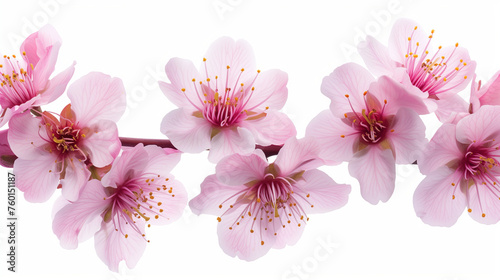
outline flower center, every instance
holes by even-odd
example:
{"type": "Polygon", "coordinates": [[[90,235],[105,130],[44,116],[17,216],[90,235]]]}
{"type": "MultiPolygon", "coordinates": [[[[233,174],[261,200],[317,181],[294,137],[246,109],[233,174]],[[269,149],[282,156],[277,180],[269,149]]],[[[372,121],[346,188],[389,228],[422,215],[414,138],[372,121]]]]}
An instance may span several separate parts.
{"type": "MultiPolygon", "coordinates": [[[[3,60],[4,64],[0,64],[0,105],[4,108],[11,108],[17,105],[20,105],[32,99],[36,94],[33,82],[33,66],[32,64],[25,70],[20,64],[15,55],[9,56],[4,55],[3,60]]],[[[27,54],[23,53],[24,57],[27,54]]],[[[20,62],[25,64],[24,61],[20,62]]]]}
{"type": "Polygon", "coordinates": [[[480,179],[480,181],[484,181],[484,177],[491,177],[492,182],[496,180],[491,176],[490,171],[494,166],[500,166],[500,164],[493,155],[491,156],[492,153],[497,150],[496,147],[473,147],[473,142],[468,148],[466,152],[463,160],[464,172],[464,179],[480,179]]]}
{"type": "Polygon", "coordinates": [[[413,38],[417,27],[415,27],[410,37],[408,37],[408,46],[407,51],[405,54],[404,67],[405,67],[413,85],[417,87],[423,92],[427,92],[431,95],[435,95],[449,90],[461,84],[460,82],[455,85],[450,87],[445,87],[452,79],[461,79],[466,80],[468,76],[461,76],[459,72],[463,72],[463,68],[467,66],[467,63],[460,59],[459,62],[452,65],[447,64],[453,56],[454,57],[458,44],[457,42],[454,49],[448,57],[440,54],[442,46],[439,46],[438,51],[433,54],[435,55],[429,55],[428,48],[433,37],[434,31],[432,29],[429,39],[424,48],[421,49],[420,42],[416,42],[413,44],[414,39],[413,38]]]}
{"type": "MultiPolygon", "coordinates": [[[[68,126],[61,128],[54,129],[52,135],[52,139],[56,146],[57,150],[63,153],[70,151],[74,151],[80,148],[77,145],[80,135],[80,129],[74,129],[72,122],[70,127],[68,126]]],[[[81,137],[85,137],[84,133],[81,137]]]]}

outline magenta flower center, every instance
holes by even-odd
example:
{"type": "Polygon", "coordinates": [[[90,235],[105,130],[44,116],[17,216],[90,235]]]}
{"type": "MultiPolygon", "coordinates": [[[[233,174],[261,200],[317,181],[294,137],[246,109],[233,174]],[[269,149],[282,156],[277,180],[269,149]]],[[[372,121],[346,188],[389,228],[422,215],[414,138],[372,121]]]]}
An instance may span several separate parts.
{"type": "Polygon", "coordinates": [[[428,48],[433,36],[434,30],[432,30],[427,43],[422,47],[418,41],[413,44],[414,38],[413,40],[414,33],[417,27],[415,27],[410,37],[408,37],[408,45],[403,64],[406,69],[411,81],[413,85],[419,88],[422,92],[426,92],[431,95],[435,95],[451,89],[461,84],[456,82],[455,86],[449,87],[445,86],[453,79],[460,79],[464,80],[468,78],[460,74],[467,65],[462,59],[452,65],[448,63],[452,57],[456,56],[455,51],[458,46],[458,42],[455,46],[455,48],[449,56],[445,56],[440,54],[442,47],[440,46],[435,54],[429,54],[428,48]]]}
{"type": "MultiPolygon", "coordinates": [[[[53,130],[52,137],[53,142],[56,144],[56,149],[62,153],[78,150],[79,148],[77,144],[80,136],[80,129],[74,129],[72,123],[71,126],[68,126],[60,128],[56,128],[53,130]]],[[[84,133],[82,137],[85,137],[84,133]]]]}
{"type": "Polygon", "coordinates": [[[4,56],[4,64],[0,64],[0,105],[4,108],[11,108],[17,105],[20,105],[32,99],[37,94],[34,88],[33,79],[33,67],[32,63],[26,70],[21,65],[14,54],[12,58],[9,56],[4,56]]]}

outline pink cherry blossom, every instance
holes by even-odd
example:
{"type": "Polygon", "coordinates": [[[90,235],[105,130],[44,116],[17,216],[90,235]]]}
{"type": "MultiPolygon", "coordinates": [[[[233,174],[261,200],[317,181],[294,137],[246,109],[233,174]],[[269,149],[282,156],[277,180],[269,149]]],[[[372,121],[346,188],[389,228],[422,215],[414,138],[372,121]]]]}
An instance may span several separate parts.
{"type": "Polygon", "coordinates": [[[359,181],[363,199],[375,205],[380,201],[385,202],[391,197],[395,187],[395,164],[409,164],[415,161],[426,143],[425,134],[425,127],[417,113],[425,112],[427,108],[422,99],[407,92],[403,85],[386,76],[382,76],[376,81],[366,69],[354,63],[348,63],[339,67],[331,74],[323,79],[321,90],[332,102],[329,110],[323,111],[311,121],[307,128],[306,135],[314,138],[321,147],[320,157],[330,164],[338,164],[345,161],[349,162],[349,173],[359,181]]]}
{"type": "Polygon", "coordinates": [[[2,108],[0,115],[0,127],[7,123],[12,116],[28,109],[50,103],[59,97],[65,91],[66,87],[74,72],[74,63],[65,70],[49,80],[55,68],[58,54],[61,44],[61,40],[55,29],[52,26],[48,25],[41,28],[39,31],[32,34],[24,41],[21,47],[22,60],[18,60],[16,55],[9,56],[5,55],[0,60],[0,104],[2,108]]]}
{"type": "Polygon", "coordinates": [[[170,172],[180,160],[180,153],[165,150],[156,146],[144,146],[140,144],[133,148],[124,150],[122,154],[115,160],[110,171],[99,181],[94,179],[87,182],[81,191],[79,199],[61,208],[54,217],[53,230],[60,240],[61,246],[67,249],[75,249],[82,242],[94,235],[95,247],[99,258],[107,265],[110,270],[117,272],[120,261],[124,260],[129,268],[133,268],[141,257],[149,240],[146,238],[145,229],[153,224],[165,225],[172,222],[180,217],[187,202],[187,194],[182,184],[174,179],[170,172]]]}
{"type": "Polygon", "coordinates": [[[293,124],[285,114],[277,111],[285,105],[287,97],[287,74],[279,70],[260,71],[256,69],[253,52],[249,44],[243,40],[235,41],[227,37],[223,37],[213,43],[203,60],[199,72],[195,67],[192,62],[178,58],[172,58],[164,68],[171,83],[160,82],[160,87],[169,100],[181,108],[168,113],[162,121],[161,130],[172,142],[175,147],[184,152],[195,153],[210,149],[209,158],[210,162],[216,162],[225,156],[235,153],[248,154],[254,150],[256,143],[261,145],[282,144],[289,138],[295,136],[296,132],[293,124]]]}
{"type": "Polygon", "coordinates": [[[90,172],[87,167],[89,163],[96,167],[103,167],[109,165],[118,154],[121,146],[115,122],[120,118],[125,109],[125,91],[121,80],[101,73],[93,72],[73,83],[68,89],[68,93],[71,103],[63,109],[58,118],[49,112],[43,112],[41,117],[34,117],[28,112],[14,116],[9,123],[8,141],[12,150],[18,158],[14,164],[14,172],[19,175],[17,181],[17,187],[24,192],[26,200],[33,202],[43,202],[49,199],[60,183],[62,187],[62,193],[66,199],[73,201],[77,199],[81,187],[89,180],[90,172]]]}
{"type": "Polygon", "coordinates": [[[493,76],[487,83],[482,85],[480,80],[477,84],[474,76],[471,88],[470,105],[469,111],[472,113],[478,111],[481,106],[486,105],[500,105],[500,71],[499,71],[493,75],[493,76]]]}
{"type": "MultiPolygon", "coordinates": [[[[437,102],[438,108],[451,102],[456,104],[465,102],[456,94],[467,86],[475,71],[476,63],[470,59],[468,52],[465,48],[459,47],[458,43],[451,47],[445,47],[439,46],[436,50],[432,47],[431,42],[434,36],[434,30],[426,34],[417,23],[407,19],[399,19],[394,25],[391,33],[388,48],[369,35],[358,47],[359,52],[369,69],[376,75],[387,75],[410,87],[409,92],[423,98],[429,98],[433,100],[443,100],[443,102],[437,102]]],[[[448,115],[441,116],[439,109],[437,116],[446,120],[448,115]]],[[[434,107],[430,102],[426,101],[431,112],[434,107]]]]}
{"type": "Polygon", "coordinates": [[[456,124],[443,124],[431,140],[418,162],[420,170],[426,177],[418,186],[414,195],[414,207],[417,215],[427,224],[438,226],[450,226],[456,223],[459,217],[467,206],[470,217],[481,223],[488,224],[497,223],[500,219],[500,189],[498,185],[500,177],[500,156],[498,140],[500,136],[500,108],[496,106],[484,105],[477,112],[462,119],[456,124]]]}
{"type": "Polygon", "coordinates": [[[296,243],[300,237],[305,226],[309,220],[308,214],[328,212],[340,208],[347,203],[350,186],[336,183],[327,175],[315,168],[323,164],[317,157],[319,150],[317,145],[305,139],[299,140],[291,138],[285,144],[278,154],[274,163],[269,164],[261,150],[256,150],[252,155],[244,155],[234,154],[223,159],[216,165],[216,174],[207,177],[201,186],[201,194],[191,200],[189,204],[193,212],[198,215],[204,213],[218,215],[218,228],[219,244],[225,253],[233,257],[237,256],[241,259],[249,261],[263,256],[272,248],[282,248],[296,243]]]}

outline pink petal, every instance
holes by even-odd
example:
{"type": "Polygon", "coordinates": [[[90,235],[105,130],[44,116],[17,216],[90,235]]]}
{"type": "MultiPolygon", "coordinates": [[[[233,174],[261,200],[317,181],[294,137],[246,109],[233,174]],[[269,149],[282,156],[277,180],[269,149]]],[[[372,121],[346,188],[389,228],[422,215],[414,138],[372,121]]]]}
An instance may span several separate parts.
{"type": "Polygon", "coordinates": [[[95,224],[94,220],[102,220],[99,214],[103,213],[108,205],[108,201],[102,199],[107,196],[101,183],[97,180],[90,180],[82,189],[82,191],[78,200],[63,207],[56,214],[52,226],[53,231],[59,239],[62,247],[66,249],[76,249],[80,240],[82,231],[86,225],[90,224],[92,227],[85,230],[96,232],[99,230],[100,224],[95,224]]]}
{"type": "Polygon", "coordinates": [[[144,148],[143,144],[141,143],[132,148],[123,151],[123,153],[114,161],[110,171],[103,177],[101,181],[104,187],[115,187],[123,184],[130,179],[139,177],[143,172],[148,163],[149,159],[147,152],[144,148]]]}
{"type": "Polygon", "coordinates": [[[362,197],[371,204],[378,204],[378,201],[387,202],[392,195],[395,187],[395,160],[391,149],[383,149],[377,145],[370,145],[363,150],[357,153],[353,159],[349,164],[349,173],[359,181],[362,197]]]}
{"type": "Polygon", "coordinates": [[[51,76],[55,69],[55,65],[57,61],[57,58],[60,46],[60,43],[55,43],[54,45],[47,47],[47,53],[41,57],[37,64],[34,68],[33,73],[34,71],[33,78],[33,85],[36,92],[42,92],[46,90],[48,86],[50,76],[51,76]]]}
{"type": "Polygon", "coordinates": [[[12,168],[14,162],[17,157],[11,149],[9,144],[8,141],[8,129],[6,129],[0,131],[0,165],[8,168],[12,168]]]}
{"type": "Polygon", "coordinates": [[[452,183],[457,184],[460,177],[458,173],[447,167],[443,166],[426,177],[418,186],[414,194],[413,202],[417,216],[421,218],[424,223],[435,226],[452,226],[457,220],[462,213],[466,205],[465,195],[460,191],[461,186],[452,187],[452,183]],[[454,194],[455,199],[452,198],[454,194]]]}
{"type": "Polygon", "coordinates": [[[56,45],[60,45],[62,41],[59,35],[53,26],[49,25],[45,25],[38,31],[28,36],[20,47],[21,53],[25,52],[27,60],[35,67],[38,63],[41,58],[47,55],[48,49],[51,46],[56,45]]]}
{"type": "Polygon", "coordinates": [[[28,112],[16,115],[12,118],[9,123],[10,130],[9,128],[8,138],[11,149],[18,157],[29,160],[35,160],[48,153],[44,148],[48,143],[40,137],[40,134],[46,134],[41,123],[41,118],[34,117],[28,112]]]}
{"type": "Polygon", "coordinates": [[[5,108],[1,110],[0,111],[0,116],[1,114],[0,121],[0,127],[2,127],[7,123],[8,123],[11,118],[16,110],[14,109],[9,108],[5,108]]]}
{"type": "Polygon", "coordinates": [[[465,117],[469,115],[469,105],[463,98],[458,95],[453,95],[442,99],[436,100],[434,101],[438,106],[436,113],[437,118],[443,123],[452,123],[456,124],[460,120],[465,117]]]}
{"type": "Polygon", "coordinates": [[[74,73],[75,69],[75,61],[73,64],[53,78],[49,81],[48,88],[42,93],[41,98],[34,102],[33,106],[37,106],[44,105],[50,103],[55,100],[63,94],[66,89],[67,85],[72,77],[74,73]]]}
{"type": "Polygon", "coordinates": [[[165,67],[166,74],[171,83],[169,84],[161,81],[159,82],[160,88],[168,99],[177,106],[179,107],[196,108],[188,101],[190,100],[200,108],[203,106],[197,97],[198,93],[196,91],[195,86],[198,82],[203,80],[192,62],[181,58],[171,58],[165,67]],[[192,79],[195,79],[196,83],[193,83],[192,79]],[[181,91],[185,88],[185,92],[181,91]]]}
{"type": "Polygon", "coordinates": [[[485,224],[493,224],[497,223],[500,219],[500,209],[499,196],[492,191],[490,186],[476,184],[468,189],[470,197],[469,202],[469,207],[472,211],[468,213],[472,218],[478,222],[485,224]],[[483,218],[482,214],[486,214],[483,218]]]}
{"type": "Polygon", "coordinates": [[[418,160],[419,169],[422,174],[427,175],[452,161],[461,159],[463,155],[458,146],[455,134],[456,132],[456,126],[452,124],[443,124],[436,132],[427,146],[426,146],[422,155],[418,160]]]}
{"type": "MultiPolygon", "coordinates": [[[[98,256],[108,267],[111,271],[118,272],[119,263],[123,260],[126,262],[127,267],[131,269],[134,268],[145,250],[147,241],[128,224],[125,224],[125,220],[121,222],[123,233],[115,230],[115,227],[112,221],[107,223],[102,222],[101,229],[95,234],[94,238],[95,248],[98,256]],[[128,238],[125,238],[124,234],[128,234],[128,238]]],[[[137,220],[135,225],[143,232],[144,230],[144,224],[141,220],[137,220]]]]}
{"type": "Polygon", "coordinates": [[[214,42],[209,48],[205,55],[206,61],[201,63],[200,69],[200,73],[205,79],[208,78],[218,83],[218,89],[225,89],[227,84],[229,88],[234,88],[242,82],[247,83],[251,81],[257,75],[255,63],[255,59],[251,45],[247,42],[243,40],[234,41],[234,40],[228,37],[221,37],[214,42]],[[215,76],[219,76],[216,81],[215,76]],[[226,68],[230,65],[230,69],[226,68]],[[245,69],[242,73],[241,69],[245,69]]]}
{"type": "Polygon", "coordinates": [[[429,113],[427,106],[423,101],[423,99],[408,92],[406,87],[400,83],[386,76],[382,76],[374,83],[370,84],[369,92],[375,96],[382,106],[387,99],[387,103],[383,109],[384,115],[394,115],[398,112],[400,108],[408,108],[413,110],[420,114],[425,114],[429,113]]]}
{"type": "Polygon", "coordinates": [[[109,165],[119,153],[121,146],[116,125],[114,122],[107,120],[102,120],[95,122],[88,128],[90,132],[83,138],[82,149],[87,152],[92,163],[97,167],[103,167],[109,165]]]}
{"type": "Polygon", "coordinates": [[[144,168],[145,173],[153,174],[157,174],[163,176],[168,176],[169,174],[179,162],[181,158],[181,153],[177,152],[173,152],[167,151],[155,145],[149,145],[144,147],[148,155],[149,160],[147,164],[144,168]]]}
{"type": "Polygon", "coordinates": [[[255,138],[257,144],[266,146],[275,144],[276,145],[282,144],[288,139],[296,136],[296,131],[295,127],[293,123],[286,114],[280,112],[274,111],[266,111],[266,116],[262,118],[251,120],[247,120],[241,123],[241,126],[251,131],[255,138]]]}
{"type": "MultiPolygon", "coordinates": [[[[485,90],[486,86],[481,86],[481,81],[478,82],[480,83],[476,83],[476,74],[474,74],[472,78],[471,90],[469,102],[470,102],[469,113],[473,113],[480,109],[481,103],[479,99],[488,89],[486,89],[485,90]]],[[[497,80],[493,78],[487,82],[490,83],[494,80],[497,80]]],[[[494,76],[495,78],[497,74],[500,74],[500,72],[499,72],[494,76]]],[[[495,104],[491,104],[489,105],[493,105],[495,104]]],[[[499,81],[500,83],[500,78],[499,81]]]]}
{"type": "Polygon", "coordinates": [[[236,194],[246,189],[246,186],[232,186],[223,184],[218,180],[216,175],[209,175],[201,184],[201,193],[193,199],[189,201],[189,205],[193,213],[197,215],[204,214],[208,214],[220,216],[224,213],[229,205],[233,205],[238,197],[236,194]],[[220,207],[221,204],[224,208],[220,207]]]}
{"type": "Polygon", "coordinates": [[[368,90],[370,85],[374,80],[373,76],[366,69],[359,65],[354,63],[347,63],[338,67],[328,76],[324,78],[321,87],[321,92],[331,100],[330,108],[333,114],[338,117],[343,117],[344,114],[348,112],[352,112],[350,101],[355,111],[360,111],[365,108],[365,103],[363,99],[363,93],[368,90]],[[345,95],[349,95],[349,100],[345,95]]]}
{"type": "Polygon", "coordinates": [[[265,170],[269,165],[267,161],[255,154],[245,156],[238,154],[233,154],[233,155],[226,157],[219,162],[216,167],[216,174],[218,179],[225,184],[235,186],[242,185],[251,181],[264,179],[265,170]]]}
{"type": "Polygon", "coordinates": [[[194,153],[198,153],[210,148],[212,128],[211,124],[204,119],[199,117],[193,116],[192,112],[182,108],[179,108],[168,113],[163,119],[161,126],[161,132],[167,136],[175,147],[183,152],[194,153]]]}
{"type": "Polygon", "coordinates": [[[81,189],[86,183],[89,179],[91,174],[87,168],[85,163],[78,161],[75,157],[74,161],[72,158],[66,158],[67,165],[65,169],[65,178],[60,180],[60,184],[62,185],[62,193],[63,197],[70,201],[76,201],[78,198],[81,189]]]}
{"type": "Polygon", "coordinates": [[[221,130],[219,133],[212,138],[208,160],[213,163],[216,163],[225,157],[234,154],[250,154],[255,148],[255,142],[254,138],[252,134],[248,129],[241,127],[237,127],[235,128],[229,128],[221,130]]]}
{"type": "Polygon", "coordinates": [[[369,70],[377,76],[387,75],[392,76],[396,67],[398,66],[395,61],[391,59],[388,48],[371,36],[367,36],[366,40],[360,43],[357,48],[359,53],[369,70]]]}
{"type": "Polygon", "coordinates": [[[317,143],[321,148],[319,154],[320,158],[329,164],[338,164],[344,161],[349,161],[352,157],[358,146],[360,137],[360,133],[354,128],[333,115],[330,110],[325,110],[313,119],[309,124],[306,130],[307,137],[314,138],[317,143]]]}
{"type": "Polygon", "coordinates": [[[348,201],[348,197],[352,186],[344,184],[338,184],[330,177],[325,173],[317,169],[313,169],[305,172],[303,175],[303,181],[301,180],[297,182],[297,188],[293,191],[305,198],[306,198],[307,202],[298,199],[306,213],[324,213],[338,209],[344,206],[348,201]],[[312,204],[315,207],[311,207],[312,204]]]}
{"type": "Polygon", "coordinates": [[[396,157],[396,164],[410,164],[419,159],[424,148],[427,143],[427,139],[425,137],[425,125],[417,114],[412,110],[404,109],[400,109],[394,118],[389,131],[387,132],[386,136],[392,144],[396,157]]]}
{"type": "Polygon", "coordinates": [[[407,19],[398,19],[394,24],[390,35],[389,42],[389,50],[391,58],[396,61],[401,63],[405,60],[405,56],[408,52],[408,46],[409,42],[407,38],[412,37],[411,42],[412,50],[415,50],[417,41],[420,45],[427,44],[429,39],[428,37],[431,33],[427,34],[422,30],[422,26],[411,20],[407,19]],[[417,28],[415,31],[415,26],[417,28]]]}
{"type": "Polygon", "coordinates": [[[91,72],[73,83],[68,89],[68,96],[71,100],[72,108],[80,124],[84,125],[88,125],[99,120],[105,120],[118,121],[125,111],[126,103],[126,94],[124,86],[121,79],[111,77],[102,73],[96,72],[91,72]]]}
{"type": "Polygon", "coordinates": [[[452,72],[456,72],[456,76],[452,79],[448,79],[443,87],[439,89],[436,93],[439,93],[439,97],[443,98],[451,96],[463,90],[469,84],[472,79],[475,72],[476,66],[476,62],[471,60],[469,56],[468,52],[465,48],[452,46],[454,47],[446,47],[441,50],[440,55],[444,56],[446,60],[447,58],[446,64],[451,68],[448,72],[456,67],[461,68],[458,72],[454,70],[452,72]],[[463,64],[466,63],[465,67],[463,64]]]}
{"type": "Polygon", "coordinates": [[[317,157],[321,148],[312,138],[305,138],[298,140],[294,138],[291,138],[286,141],[284,145],[279,152],[274,163],[279,169],[280,175],[285,177],[301,171],[305,171],[316,168],[323,165],[323,161],[317,157]]]}
{"type": "Polygon", "coordinates": [[[488,105],[484,105],[477,112],[464,118],[457,123],[456,131],[456,137],[459,142],[466,144],[470,144],[472,141],[481,142],[485,140],[494,139],[500,137],[500,107],[488,105]]]}
{"type": "Polygon", "coordinates": [[[58,185],[59,181],[59,177],[56,161],[57,157],[56,155],[47,153],[45,156],[41,156],[37,159],[22,159],[20,158],[15,161],[13,170],[16,175],[16,187],[23,192],[26,200],[30,202],[45,202],[52,196],[58,185]]]}
{"type": "Polygon", "coordinates": [[[292,246],[296,244],[300,238],[306,226],[306,219],[304,216],[304,220],[300,220],[300,217],[297,217],[297,220],[290,218],[286,212],[282,208],[278,210],[279,212],[279,217],[274,217],[272,226],[269,227],[276,232],[275,239],[273,246],[274,249],[281,249],[288,245],[288,246],[292,246]],[[288,220],[291,220],[290,224],[288,224],[288,220]],[[285,225],[285,227],[282,226],[285,225]]]}
{"type": "MultiPolygon", "coordinates": [[[[163,184],[166,188],[171,188],[171,192],[161,191],[155,192],[155,202],[161,202],[161,206],[158,206],[159,209],[163,209],[165,211],[158,213],[159,217],[158,219],[150,219],[149,223],[153,225],[166,225],[171,223],[179,219],[182,215],[187,204],[188,198],[187,192],[181,182],[171,179],[170,179],[163,184]]],[[[147,168],[144,172],[148,172],[147,168]]]]}
{"type": "Polygon", "coordinates": [[[270,70],[259,73],[254,83],[251,82],[256,78],[250,76],[250,80],[245,83],[250,85],[255,89],[250,99],[245,107],[249,112],[256,109],[264,110],[267,109],[276,110],[280,110],[286,102],[288,95],[287,83],[288,81],[288,75],[284,72],[280,70],[270,70]]]}

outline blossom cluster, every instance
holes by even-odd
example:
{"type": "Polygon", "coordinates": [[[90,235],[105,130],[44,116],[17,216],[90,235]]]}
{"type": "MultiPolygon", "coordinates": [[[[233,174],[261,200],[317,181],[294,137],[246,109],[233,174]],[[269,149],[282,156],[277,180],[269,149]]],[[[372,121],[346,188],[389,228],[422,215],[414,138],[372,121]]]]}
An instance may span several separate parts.
{"type": "Polygon", "coordinates": [[[97,255],[112,270],[116,272],[121,261],[131,268],[137,264],[149,241],[145,230],[153,225],[171,223],[180,217],[188,204],[194,214],[216,215],[219,245],[227,255],[249,261],[262,257],[272,248],[278,249],[297,243],[312,214],[324,213],[343,207],[347,202],[352,186],[337,182],[318,167],[348,162],[349,174],[358,181],[362,198],[373,205],[390,200],[395,188],[396,164],[417,164],[425,179],[416,186],[413,201],[416,214],[425,223],[435,226],[453,226],[465,209],[474,220],[488,225],[500,221],[500,189],[497,183],[500,173],[500,72],[484,85],[475,81],[476,63],[470,58],[467,50],[459,45],[433,47],[434,30],[427,33],[415,22],[402,18],[395,23],[387,46],[369,36],[357,48],[367,67],[352,63],[341,65],[322,80],[321,91],[332,103],[309,122],[303,139],[296,139],[297,132],[291,119],[281,111],[288,99],[287,74],[277,69],[259,71],[249,42],[224,37],[215,41],[201,60],[198,68],[189,60],[174,57],[164,66],[169,81],[157,81],[166,98],[178,107],[163,117],[160,130],[169,140],[133,139],[120,137],[116,124],[126,109],[126,93],[122,80],[95,71],[71,82],[76,63],[53,76],[62,40],[52,26],[46,26],[28,37],[20,47],[20,54],[0,57],[0,126],[9,126],[0,132],[0,164],[13,168],[18,179],[17,185],[28,202],[46,202],[56,193],[60,196],[54,206],[53,230],[63,248],[72,249],[93,236],[97,255]],[[200,183],[200,194],[188,201],[186,189],[171,173],[184,153],[199,153],[209,149],[208,160],[215,165],[215,172],[200,183]],[[425,126],[420,116],[434,113],[442,125],[430,140],[426,139],[425,126]],[[45,111],[41,107],[54,101],[65,92],[71,101],[60,113],[45,111]],[[470,99],[466,102],[459,94],[470,85],[470,99]],[[276,155],[272,162],[267,158],[276,155]]]}

